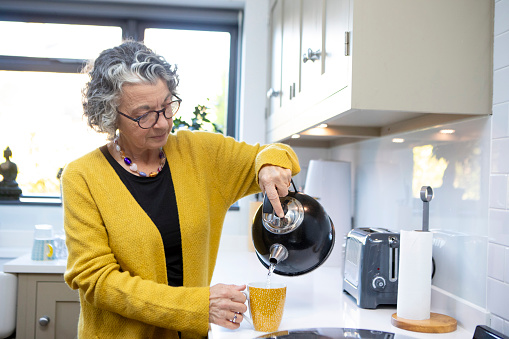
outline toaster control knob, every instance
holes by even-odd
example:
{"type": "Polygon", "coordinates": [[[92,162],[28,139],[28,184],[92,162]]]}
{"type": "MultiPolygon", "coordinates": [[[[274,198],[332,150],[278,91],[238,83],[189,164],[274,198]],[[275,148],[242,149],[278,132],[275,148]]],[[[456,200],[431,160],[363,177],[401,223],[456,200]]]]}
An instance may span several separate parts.
{"type": "Polygon", "coordinates": [[[377,291],[383,291],[386,286],[386,280],[381,276],[375,276],[372,282],[372,287],[377,291]]]}

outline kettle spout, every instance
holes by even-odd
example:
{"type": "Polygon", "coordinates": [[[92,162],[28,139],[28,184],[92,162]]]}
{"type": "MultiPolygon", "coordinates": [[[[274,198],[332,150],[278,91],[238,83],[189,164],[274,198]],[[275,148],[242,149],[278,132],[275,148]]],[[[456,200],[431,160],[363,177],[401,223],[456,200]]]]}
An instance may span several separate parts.
{"type": "Polygon", "coordinates": [[[270,248],[270,256],[269,260],[271,264],[277,264],[287,259],[288,255],[288,251],[285,246],[275,243],[277,244],[273,244],[270,248]]]}

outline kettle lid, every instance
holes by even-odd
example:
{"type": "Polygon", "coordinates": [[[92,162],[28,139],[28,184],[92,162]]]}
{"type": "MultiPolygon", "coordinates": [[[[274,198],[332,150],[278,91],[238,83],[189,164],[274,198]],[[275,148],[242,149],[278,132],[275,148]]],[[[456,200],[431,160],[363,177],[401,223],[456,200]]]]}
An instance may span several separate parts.
{"type": "Polygon", "coordinates": [[[284,212],[284,217],[281,218],[277,216],[268,198],[265,193],[262,208],[262,221],[265,228],[270,232],[277,234],[285,234],[293,231],[300,226],[304,218],[304,209],[300,201],[293,197],[289,196],[280,199],[281,204],[284,212]]]}

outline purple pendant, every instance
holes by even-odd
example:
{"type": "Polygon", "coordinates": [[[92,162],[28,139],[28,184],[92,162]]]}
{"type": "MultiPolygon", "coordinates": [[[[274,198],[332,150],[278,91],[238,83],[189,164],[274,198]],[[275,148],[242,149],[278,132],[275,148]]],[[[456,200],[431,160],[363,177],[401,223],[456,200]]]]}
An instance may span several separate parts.
{"type": "Polygon", "coordinates": [[[145,177],[148,175],[144,172],[140,172],[142,171],[138,172],[140,176],[145,177]]]}
{"type": "Polygon", "coordinates": [[[132,162],[130,158],[126,157],[123,159],[125,164],[129,166],[133,163],[132,162]]]}

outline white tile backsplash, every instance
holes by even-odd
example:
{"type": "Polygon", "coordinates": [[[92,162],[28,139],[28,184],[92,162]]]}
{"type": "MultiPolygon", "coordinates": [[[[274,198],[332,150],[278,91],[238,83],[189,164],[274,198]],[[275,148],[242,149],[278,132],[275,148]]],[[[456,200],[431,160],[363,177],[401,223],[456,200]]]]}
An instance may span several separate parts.
{"type": "Polygon", "coordinates": [[[507,189],[506,202],[506,207],[504,208],[509,209],[509,174],[507,177],[507,181],[506,185],[507,189]]]}
{"type": "MultiPolygon", "coordinates": [[[[503,138],[499,139],[493,139],[492,144],[492,174],[509,174],[509,138],[503,138]]],[[[508,74],[508,80],[509,78],[509,72],[508,74]]],[[[508,90],[509,93],[509,87],[508,90]]]]}
{"type": "Polygon", "coordinates": [[[490,208],[501,209],[505,209],[507,202],[507,193],[508,175],[492,175],[490,179],[490,208]]]}
{"type": "Polygon", "coordinates": [[[503,269],[504,273],[504,282],[509,284],[509,247],[506,247],[504,253],[504,259],[505,257],[503,269]]]}
{"type": "Polygon", "coordinates": [[[491,315],[490,320],[491,322],[490,327],[502,333],[504,333],[504,319],[501,318],[495,315],[491,315]]]}
{"type": "Polygon", "coordinates": [[[503,103],[509,101],[509,67],[505,67],[500,69],[494,72],[493,79],[493,104],[498,104],[503,103]]]}
{"type": "Polygon", "coordinates": [[[503,210],[491,209],[489,215],[489,241],[500,245],[509,246],[509,211],[503,210]]]}
{"type": "Polygon", "coordinates": [[[507,66],[509,63],[509,30],[499,35],[494,38],[494,51],[493,62],[494,70],[497,70],[507,66]]]}
{"type": "Polygon", "coordinates": [[[496,244],[490,243],[488,247],[488,275],[489,277],[500,281],[504,281],[504,271],[505,253],[506,247],[496,244]]]}
{"type": "Polygon", "coordinates": [[[509,64],[509,0],[502,0],[495,3],[494,44],[494,70],[492,136],[491,179],[493,183],[490,187],[490,203],[489,234],[490,248],[496,252],[497,257],[490,257],[496,264],[489,263],[490,271],[487,284],[487,295],[488,309],[497,321],[493,324],[495,329],[509,336],[509,205],[509,64]],[[506,181],[502,182],[500,178],[506,176],[506,181]],[[499,280],[502,275],[503,279],[499,280]]]}
{"type": "Polygon", "coordinates": [[[509,285],[494,279],[487,277],[487,284],[489,292],[488,295],[488,308],[491,312],[500,317],[504,319],[509,319],[509,285]]]}
{"type": "MultiPolygon", "coordinates": [[[[493,106],[493,110],[492,125],[492,138],[495,139],[509,137],[509,103],[504,103],[493,106]]],[[[508,54],[509,56],[509,51],[508,54]]]]}
{"type": "Polygon", "coordinates": [[[494,29],[494,35],[496,36],[505,32],[509,30],[509,0],[504,0],[496,2],[495,6],[494,29]]]}

